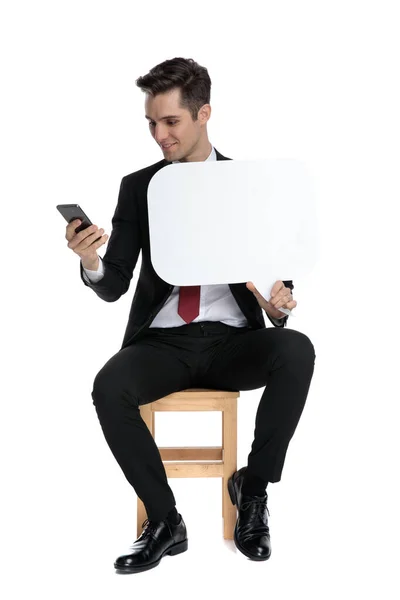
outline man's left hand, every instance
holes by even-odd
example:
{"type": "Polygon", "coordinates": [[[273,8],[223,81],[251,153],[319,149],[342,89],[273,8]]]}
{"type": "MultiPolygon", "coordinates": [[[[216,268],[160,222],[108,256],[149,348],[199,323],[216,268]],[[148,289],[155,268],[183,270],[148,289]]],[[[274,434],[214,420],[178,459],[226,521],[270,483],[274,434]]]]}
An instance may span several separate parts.
{"type": "Polygon", "coordinates": [[[290,310],[297,306],[297,302],[293,298],[290,288],[285,287],[283,281],[280,280],[276,281],[271,290],[271,299],[268,301],[261,295],[252,282],[247,282],[246,286],[255,296],[261,308],[263,308],[269,316],[279,319],[285,317],[285,314],[278,310],[278,308],[286,308],[290,310]]]}

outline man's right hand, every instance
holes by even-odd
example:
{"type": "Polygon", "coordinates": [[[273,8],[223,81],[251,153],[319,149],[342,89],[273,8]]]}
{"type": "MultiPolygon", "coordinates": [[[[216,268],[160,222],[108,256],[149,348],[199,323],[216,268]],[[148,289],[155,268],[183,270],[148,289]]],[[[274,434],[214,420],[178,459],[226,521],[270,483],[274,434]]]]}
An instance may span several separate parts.
{"type": "Polygon", "coordinates": [[[81,220],[77,219],[68,224],[66,228],[66,234],[65,236],[68,241],[68,247],[72,249],[82,260],[82,265],[85,269],[92,270],[98,270],[99,258],[97,254],[97,249],[105,243],[108,238],[108,234],[102,235],[99,240],[99,234],[104,233],[104,229],[98,229],[97,225],[92,225],[78,233],[74,231],[81,224],[81,220]]]}

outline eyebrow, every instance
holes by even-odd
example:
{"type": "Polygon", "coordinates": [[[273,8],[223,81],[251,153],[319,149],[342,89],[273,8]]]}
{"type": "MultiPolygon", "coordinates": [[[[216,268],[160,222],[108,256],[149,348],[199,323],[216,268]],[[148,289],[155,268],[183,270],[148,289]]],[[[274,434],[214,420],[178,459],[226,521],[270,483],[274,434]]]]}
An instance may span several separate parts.
{"type": "MultiPolygon", "coordinates": [[[[165,120],[173,118],[180,118],[180,116],[176,115],[168,115],[170,116],[165,116],[160,119],[161,120],[165,120]]],[[[147,119],[152,120],[148,115],[145,115],[146,120],[147,119]]]]}

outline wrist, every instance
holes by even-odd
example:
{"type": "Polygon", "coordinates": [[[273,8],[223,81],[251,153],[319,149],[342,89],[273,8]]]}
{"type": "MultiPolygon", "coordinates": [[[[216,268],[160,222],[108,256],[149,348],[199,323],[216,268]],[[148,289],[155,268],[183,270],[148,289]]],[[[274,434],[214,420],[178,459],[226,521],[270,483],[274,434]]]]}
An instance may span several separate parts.
{"type": "Polygon", "coordinates": [[[283,319],[286,315],[287,314],[283,313],[277,309],[270,307],[272,308],[266,308],[264,309],[266,313],[266,314],[272,318],[279,319],[283,319]]]}
{"type": "Polygon", "coordinates": [[[99,258],[96,254],[96,256],[97,257],[88,259],[89,258],[82,258],[81,261],[83,268],[88,270],[97,271],[99,266],[99,258]]]}

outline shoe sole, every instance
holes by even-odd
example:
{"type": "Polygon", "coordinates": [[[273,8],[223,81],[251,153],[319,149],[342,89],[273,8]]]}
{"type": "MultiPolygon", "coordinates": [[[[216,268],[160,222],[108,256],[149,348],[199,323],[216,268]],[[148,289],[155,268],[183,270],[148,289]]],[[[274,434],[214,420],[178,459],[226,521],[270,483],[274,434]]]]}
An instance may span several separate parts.
{"type": "Polygon", "coordinates": [[[137,566],[121,566],[114,564],[117,573],[135,573],[145,571],[153,568],[157,566],[165,555],[169,555],[173,556],[181,553],[187,551],[188,547],[188,539],[187,539],[166,549],[163,553],[158,560],[148,564],[137,566]]]}
{"type": "MultiPolygon", "coordinates": [[[[238,550],[246,556],[252,560],[259,561],[264,561],[269,559],[271,555],[271,551],[268,557],[258,557],[251,554],[244,548],[241,546],[237,536],[237,527],[238,523],[236,522],[234,533],[234,542],[238,550]]],[[[236,493],[235,488],[233,482],[233,475],[228,481],[228,490],[229,494],[232,504],[238,506],[238,502],[236,493]]]]}

